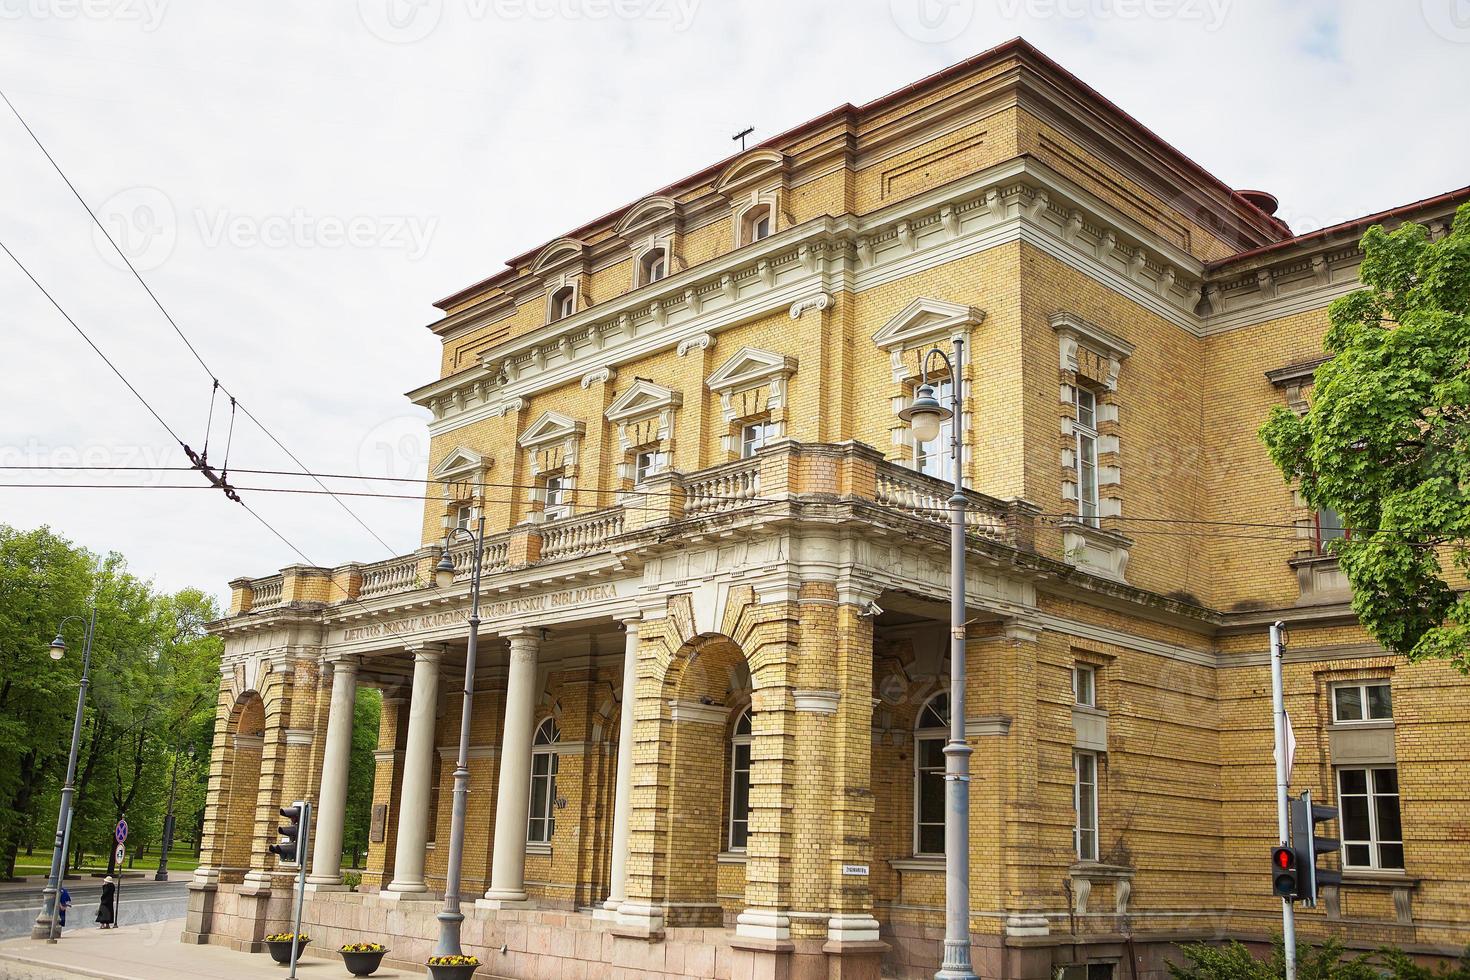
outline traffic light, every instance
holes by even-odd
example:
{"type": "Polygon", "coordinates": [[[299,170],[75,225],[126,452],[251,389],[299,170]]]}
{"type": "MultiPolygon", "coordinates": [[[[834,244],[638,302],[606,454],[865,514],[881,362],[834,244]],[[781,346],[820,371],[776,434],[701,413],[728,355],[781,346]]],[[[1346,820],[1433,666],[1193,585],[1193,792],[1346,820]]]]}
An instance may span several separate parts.
{"type": "Polygon", "coordinates": [[[1317,861],[1323,855],[1340,849],[1340,839],[1316,836],[1316,824],[1338,818],[1337,808],[1313,805],[1309,791],[1304,791],[1300,799],[1289,801],[1290,817],[1294,848],[1300,870],[1298,876],[1300,884],[1299,896],[1309,908],[1315,906],[1322,887],[1337,884],[1341,882],[1341,872],[1317,867],[1317,861]]]}
{"type": "Polygon", "coordinates": [[[1277,896],[1289,901],[1297,899],[1300,893],[1299,872],[1296,852],[1289,846],[1278,846],[1272,851],[1273,874],[1273,891],[1277,896]]]}
{"type": "Polygon", "coordinates": [[[280,808],[279,813],[289,821],[277,827],[282,839],[268,848],[270,852],[277,855],[283,863],[299,865],[304,847],[304,830],[309,819],[309,806],[301,801],[297,801],[290,806],[280,808]]]}

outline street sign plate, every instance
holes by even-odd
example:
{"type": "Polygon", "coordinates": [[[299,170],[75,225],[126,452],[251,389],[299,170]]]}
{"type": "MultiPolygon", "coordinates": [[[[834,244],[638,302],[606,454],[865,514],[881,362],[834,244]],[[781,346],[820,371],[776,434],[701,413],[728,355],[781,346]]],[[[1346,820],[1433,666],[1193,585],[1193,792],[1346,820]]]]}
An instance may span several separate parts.
{"type": "Polygon", "coordinates": [[[128,826],[125,819],[119,821],[115,829],[115,839],[120,844],[126,841],[128,834],[128,826]]]}
{"type": "Polygon", "coordinates": [[[125,847],[123,843],[118,843],[115,850],[115,863],[121,865],[125,858],[125,847]]]}

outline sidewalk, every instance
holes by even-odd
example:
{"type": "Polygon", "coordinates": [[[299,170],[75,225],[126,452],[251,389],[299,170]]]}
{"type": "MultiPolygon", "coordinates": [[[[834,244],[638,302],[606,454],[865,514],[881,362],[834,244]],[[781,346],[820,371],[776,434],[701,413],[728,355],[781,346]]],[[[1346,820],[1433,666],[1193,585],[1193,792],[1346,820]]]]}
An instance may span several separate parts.
{"type": "MultiPolygon", "coordinates": [[[[24,939],[0,941],[0,980],[56,980],[73,977],[103,978],[107,980],[283,980],[287,971],[265,954],[247,954],[215,946],[186,945],[178,941],[184,920],[176,919],[106,931],[84,930],[69,934],[55,945],[24,939]]],[[[339,957],[328,959],[307,958],[297,968],[302,980],[349,977],[339,957]]],[[[424,974],[396,970],[385,965],[374,978],[424,978],[424,974]]]]}

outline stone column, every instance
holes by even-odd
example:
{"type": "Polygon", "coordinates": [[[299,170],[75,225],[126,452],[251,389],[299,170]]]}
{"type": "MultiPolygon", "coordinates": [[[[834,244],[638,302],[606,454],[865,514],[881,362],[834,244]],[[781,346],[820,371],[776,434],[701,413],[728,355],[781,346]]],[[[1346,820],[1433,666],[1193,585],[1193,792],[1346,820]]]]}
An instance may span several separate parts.
{"type": "Polygon", "coordinates": [[[627,867],[630,842],[630,811],[632,790],[634,706],[636,700],[639,617],[635,615],[625,620],[625,659],[623,671],[614,804],[609,897],[604,904],[604,910],[614,915],[627,897],[627,867]]]}
{"type": "Polygon", "coordinates": [[[428,827],[432,767],[438,764],[434,742],[440,665],[443,648],[442,644],[426,644],[413,650],[414,664],[407,739],[401,793],[398,832],[394,863],[394,876],[386,892],[408,895],[427,892],[424,874],[428,827]]]}
{"type": "Polygon", "coordinates": [[[510,650],[494,838],[494,849],[491,866],[491,885],[477,905],[492,908],[502,908],[527,902],[528,896],[524,887],[525,852],[529,803],[533,716],[537,695],[537,663],[540,630],[526,629],[509,634],[510,650]]]}
{"type": "Polygon", "coordinates": [[[311,870],[307,880],[313,886],[339,886],[341,882],[341,859],[359,660],[352,656],[332,661],[332,684],[319,795],[313,830],[314,840],[311,870]]]}

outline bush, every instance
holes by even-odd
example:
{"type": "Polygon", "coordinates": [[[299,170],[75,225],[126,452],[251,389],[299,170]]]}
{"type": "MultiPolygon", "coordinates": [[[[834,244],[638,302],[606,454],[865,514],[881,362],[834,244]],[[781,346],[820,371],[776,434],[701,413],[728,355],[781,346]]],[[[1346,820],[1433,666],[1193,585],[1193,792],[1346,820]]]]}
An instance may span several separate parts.
{"type": "Polygon", "coordinates": [[[343,873],[342,878],[343,883],[348,887],[350,891],[356,892],[362,881],[362,876],[360,872],[349,871],[343,873]]]}
{"type": "MultiPolygon", "coordinates": [[[[1421,966],[1399,948],[1386,946],[1374,952],[1348,956],[1339,940],[1332,939],[1319,946],[1298,944],[1297,980],[1451,980],[1470,980],[1470,952],[1452,967],[1442,961],[1434,970],[1421,966]]],[[[1277,938],[1270,959],[1258,959],[1241,943],[1234,941],[1221,945],[1202,943],[1183,944],[1180,948],[1186,960],[1184,964],[1167,964],[1172,980],[1278,980],[1285,975],[1284,944],[1277,938]]]]}

